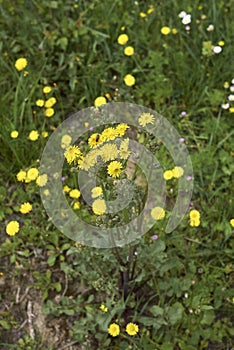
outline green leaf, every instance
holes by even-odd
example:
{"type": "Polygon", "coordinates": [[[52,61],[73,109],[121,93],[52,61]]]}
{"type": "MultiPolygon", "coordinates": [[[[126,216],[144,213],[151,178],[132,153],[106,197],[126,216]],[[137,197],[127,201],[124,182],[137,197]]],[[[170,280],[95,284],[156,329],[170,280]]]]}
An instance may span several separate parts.
{"type": "Polygon", "coordinates": [[[214,309],[213,306],[209,305],[203,305],[199,308],[202,310],[210,310],[214,309]]]}
{"type": "Polygon", "coordinates": [[[57,256],[58,255],[54,255],[54,253],[52,256],[51,254],[47,260],[47,264],[50,266],[53,266],[56,260],[57,256]]]}
{"type": "Polygon", "coordinates": [[[182,320],[184,308],[182,304],[178,302],[176,302],[173,306],[169,308],[168,315],[168,317],[170,324],[174,325],[178,323],[182,320]]]}
{"type": "Polygon", "coordinates": [[[153,315],[157,317],[158,316],[162,316],[164,312],[164,310],[160,307],[156,305],[155,305],[151,307],[150,311],[153,315]]]}

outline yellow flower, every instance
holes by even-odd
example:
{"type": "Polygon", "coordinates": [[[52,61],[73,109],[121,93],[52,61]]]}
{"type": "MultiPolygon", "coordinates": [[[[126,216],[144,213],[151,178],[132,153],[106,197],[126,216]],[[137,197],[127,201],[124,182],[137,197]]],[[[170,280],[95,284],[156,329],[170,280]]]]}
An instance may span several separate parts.
{"type": "Polygon", "coordinates": [[[92,198],[96,198],[100,196],[102,193],[102,189],[99,185],[98,187],[94,187],[91,192],[91,196],[92,198]]]}
{"type": "Polygon", "coordinates": [[[63,188],[63,191],[66,193],[68,193],[70,190],[69,186],[65,185],[63,188]]]}
{"type": "Polygon", "coordinates": [[[131,336],[136,335],[138,333],[139,329],[138,325],[133,323],[128,323],[126,327],[126,332],[131,336]]]}
{"type": "Polygon", "coordinates": [[[190,220],[196,220],[200,219],[200,215],[199,211],[198,211],[194,209],[192,210],[191,210],[189,214],[190,218],[190,220]]]}
{"type": "Polygon", "coordinates": [[[80,202],[76,201],[73,206],[73,208],[74,210],[79,209],[80,209],[80,202]]]}
{"type": "Polygon", "coordinates": [[[171,31],[169,27],[167,26],[165,26],[161,28],[161,33],[164,35],[168,35],[170,32],[171,31]]]}
{"type": "Polygon", "coordinates": [[[47,94],[51,92],[51,90],[52,90],[50,86],[45,86],[43,89],[43,93],[47,94]]]}
{"type": "Polygon", "coordinates": [[[225,89],[229,88],[230,85],[229,82],[225,81],[223,86],[224,86],[225,89]]]}
{"type": "Polygon", "coordinates": [[[43,107],[44,105],[44,100],[40,99],[39,98],[36,102],[36,105],[39,107],[43,107]]]}
{"type": "Polygon", "coordinates": [[[7,224],[6,229],[6,233],[11,236],[14,236],[19,230],[19,223],[16,221],[11,221],[7,224]]]}
{"type": "Polygon", "coordinates": [[[45,196],[49,196],[50,195],[50,191],[47,189],[46,188],[43,192],[45,196]]]}
{"type": "Polygon", "coordinates": [[[115,130],[116,132],[116,136],[124,136],[126,131],[129,127],[127,124],[123,123],[122,123],[118,125],[117,126],[115,130]]]}
{"type": "Polygon", "coordinates": [[[103,141],[107,141],[114,140],[116,137],[116,130],[112,127],[110,127],[106,129],[102,132],[101,137],[101,138],[103,141]]]}
{"type": "Polygon", "coordinates": [[[134,53],[134,48],[131,46],[127,46],[126,48],[125,46],[124,53],[126,56],[132,56],[134,53]]]}
{"type": "Polygon", "coordinates": [[[97,150],[92,150],[94,151],[90,151],[80,162],[78,162],[80,168],[87,171],[96,164],[98,154],[97,150]]]}
{"type": "Polygon", "coordinates": [[[115,337],[119,335],[120,333],[120,328],[118,324],[114,323],[113,322],[110,326],[109,325],[108,332],[111,336],[115,337]]]}
{"type": "Polygon", "coordinates": [[[75,189],[74,189],[70,191],[69,196],[74,199],[78,199],[79,198],[81,194],[79,190],[75,189]]]}
{"type": "Polygon", "coordinates": [[[92,211],[93,209],[94,214],[99,215],[103,215],[106,211],[106,205],[104,200],[102,199],[97,199],[93,202],[92,207],[92,211]]]}
{"type": "Polygon", "coordinates": [[[127,86],[133,86],[135,83],[135,77],[130,74],[128,74],[124,77],[124,81],[127,86]]]}
{"type": "Polygon", "coordinates": [[[150,8],[147,10],[147,14],[150,14],[154,12],[154,8],[150,8]]]}
{"type": "Polygon", "coordinates": [[[106,313],[107,311],[108,313],[108,308],[104,306],[106,305],[102,304],[100,306],[100,310],[106,313]]]}
{"type": "Polygon", "coordinates": [[[234,113],[234,107],[230,107],[229,110],[230,113],[234,113]]]}
{"type": "Polygon", "coordinates": [[[15,131],[12,131],[10,135],[12,139],[13,138],[14,139],[18,137],[18,133],[19,134],[17,130],[13,130],[15,131]]]}
{"type": "Polygon", "coordinates": [[[47,174],[42,174],[41,176],[40,174],[36,180],[36,184],[40,187],[43,187],[47,184],[48,178],[47,174]]]}
{"type": "Polygon", "coordinates": [[[175,28],[172,29],[172,34],[174,34],[174,35],[178,33],[178,30],[175,28]]]}
{"type": "Polygon", "coordinates": [[[26,177],[31,181],[36,180],[37,176],[38,178],[39,172],[37,168],[32,168],[28,170],[27,173],[26,177]]]}
{"type": "Polygon", "coordinates": [[[45,116],[48,117],[52,117],[54,114],[54,109],[52,108],[47,108],[44,112],[45,116]]]}
{"type": "Polygon", "coordinates": [[[28,135],[29,140],[34,141],[36,141],[39,137],[39,135],[38,131],[34,130],[33,130],[29,133],[29,137],[28,135]]]}
{"type": "Polygon", "coordinates": [[[160,220],[164,218],[165,216],[165,210],[163,208],[159,207],[154,207],[151,211],[151,215],[153,219],[158,220],[160,220]]]}
{"type": "Polygon", "coordinates": [[[128,138],[126,139],[121,142],[119,152],[120,158],[125,159],[127,159],[130,155],[131,153],[128,148],[129,146],[129,140],[128,138]]]}
{"type": "Polygon", "coordinates": [[[198,227],[200,224],[200,219],[199,218],[197,219],[190,219],[190,226],[193,227],[198,227]]]}
{"type": "Polygon", "coordinates": [[[28,202],[23,203],[20,207],[20,209],[19,209],[22,214],[26,214],[30,212],[32,209],[32,205],[28,202]]]}
{"type": "Polygon", "coordinates": [[[99,154],[102,158],[104,162],[105,162],[116,159],[118,155],[118,150],[116,145],[114,144],[112,144],[108,143],[110,144],[105,144],[104,146],[100,148],[99,153],[99,154]]]}
{"type": "Polygon", "coordinates": [[[64,134],[61,140],[61,147],[64,149],[68,147],[69,146],[70,146],[72,139],[70,135],[65,134],[65,136],[64,134]]]}
{"type": "Polygon", "coordinates": [[[15,67],[18,71],[22,71],[27,65],[27,60],[24,58],[20,58],[18,59],[17,59],[15,63],[15,67]]]}
{"type": "Polygon", "coordinates": [[[104,140],[102,135],[97,133],[95,133],[91,135],[88,140],[88,143],[91,148],[93,148],[97,146],[102,143],[103,143],[104,140]]]}
{"type": "Polygon", "coordinates": [[[145,18],[147,15],[147,14],[143,12],[139,12],[141,13],[139,14],[141,18],[145,18]]]}
{"type": "Polygon", "coordinates": [[[163,175],[163,176],[165,180],[169,180],[173,178],[173,172],[170,170],[166,170],[163,175]]]}
{"type": "Polygon", "coordinates": [[[230,222],[230,224],[233,228],[234,226],[234,219],[231,219],[230,222]]]}
{"type": "Polygon", "coordinates": [[[123,45],[124,45],[128,42],[129,38],[128,35],[124,34],[120,34],[122,35],[119,35],[118,40],[117,38],[118,44],[123,45]]]}
{"type": "Polygon", "coordinates": [[[20,170],[17,174],[16,176],[18,181],[24,181],[26,178],[26,171],[20,170]]]}
{"type": "Polygon", "coordinates": [[[122,167],[122,163],[117,161],[112,161],[108,166],[107,170],[109,175],[114,178],[116,178],[120,176],[122,167]]]}
{"type": "Polygon", "coordinates": [[[41,134],[43,138],[49,137],[48,136],[48,132],[47,131],[43,131],[41,134]]]}
{"type": "Polygon", "coordinates": [[[220,46],[224,46],[225,44],[225,42],[223,41],[219,41],[218,44],[220,46]]]}
{"type": "Polygon", "coordinates": [[[154,116],[152,114],[148,113],[144,113],[139,117],[138,121],[140,126],[141,125],[143,127],[144,127],[148,124],[153,124],[154,120],[154,116]]]}
{"type": "Polygon", "coordinates": [[[45,106],[46,108],[50,108],[54,106],[55,103],[56,105],[56,98],[52,97],[50,98],[45,102],[45,106]]]}
{"type": "Polygon", "coordinates": [[[178,178],[182,176],[183,176],[184,172],[183,168],[178,166],[177,166],[172,169],[173,177],[178,178]]]}
{"type": "Polygon", "coordinates": [[[99,106],[107,103],[106,98],[102,96],[100,96],[96,98],[94,102],[94,106],[96,107],[100,107],[99,106]]]}
{"type": "Polygon", "coordinates": [[[64,155],[68,163],[70,164],[75,161],[75,160],[81,156],[81,152],[78,146],[71,146],[65,151],[64,155]]]}

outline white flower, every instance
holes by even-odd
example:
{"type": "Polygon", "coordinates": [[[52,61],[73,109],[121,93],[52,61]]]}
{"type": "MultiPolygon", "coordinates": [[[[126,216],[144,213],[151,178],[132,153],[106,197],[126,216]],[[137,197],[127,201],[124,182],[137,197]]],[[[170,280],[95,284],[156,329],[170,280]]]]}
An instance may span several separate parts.
{"type": "Polygon", "coordinates": [[[210,24],[207,28],[206,30],[210,32],[214,30],[214,25],[212,24],[210,24]]]}
{"type": "Polygon", "coordinates": [[[179,18],[183,18],[188,14],[184,11],[181,11],[178,16],[179,18]]]}
{"type": "Polygon", "coordinates": [[[234,101],[234,95],[232,94],[231,93],[228,97],[229,102],[230,101],[234,101]]]}
{"type": "Polygon", "coordinates": [[[188,25],[184,27],[186,28],[185,29],[188,31],[190,30],[190,26],[188,25]]]}
{"type": "Polygon", "coordinates": [[[233,78],[231,82],[232,82],[233,85],[234,83],[234,79],[233,78]]]}
{"type": "Polygon", "coordinates": [[[185,26],[186,25],[190,23],[191,23],[191,15],[189,14],[187,14],[183,17],[182,22],[185,26]]]}
{"type": "Polygon", "coordinates": [[[234,85],[230,86],[230,91],[233,92],[234,92],[234,85]]]}
{"type": "Polygon", "coordinates": [[[218,46],[216,46],[213,48],[213,52],[216,54],[218,54],[222,51],[222,47],[218,46]]]}
{"type": "Polygon", "coordinates": [[[224,103],[220,106],[224,109],[228,109],[230,107],[229,103],[224,103]]]}

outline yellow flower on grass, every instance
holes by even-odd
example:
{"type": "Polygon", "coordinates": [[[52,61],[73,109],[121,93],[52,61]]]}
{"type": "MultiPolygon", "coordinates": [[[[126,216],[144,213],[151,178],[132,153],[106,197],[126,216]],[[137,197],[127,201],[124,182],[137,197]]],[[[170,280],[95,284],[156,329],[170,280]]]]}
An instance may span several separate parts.
{"type": "Polygon", "coordinates": [[[124,45],[128,42],[129,38],[127,34],[121,34],[120,36],[119,34],[118,40],[117,38],[118,44],[123,45],[124,45]]]}
{"type": "Polygon", "coordinates": [[[47,131],[43,131],[41,134],[43,138],[49,137],[48,136],[48,132],[47,131]]]}
{"type": "Polygon", "coordinates": [[[152,8],[150,8],[147,10],[147,14],[150,14],[154,12],[154,8],[150,7],[152,8]]]}
{"type": "Polygon", "coordinates": [[[76,201],[73,206],[74,211],[75,210],[80,209],[80,202],[76,201]]]}
{"type": "Polygon", "coordinates": [[[63,191],[66,193],[68,193],[70,190],[69,186],[65,185],[63,188],[63,191]]]}
{"type": "Polygon", "coordinates": [[[134,48],[131,46],[127,46],[126,48],[125,46],[124,53],[126,56],[132,56],[134,53],[134,48]]]}
{"type": "Polygon", "coordinates": [[[51,90],[52,90],[50,86],[45,86],[43,89],[43,93],[47,94],[51,92],[51,90]]]}
{"type": "Polygon", "coordinates": [[[231,219],[230,222],[230,224],[233,228],[234,226],[234,219],[231,219]]]}
{"type": "Polygon", "coordinates": [[[97,150],[92,150],[94,151],[90,151],[84,158],[79,161],[78,162],[80,168],[87,171],[96,164],[97,160],[98,152],[97,150]]]}
{"type": "Polygon", "coordinates": [[[140,126],[141,125],[143,127],[144,127],[148,124],[153,124],[154,120],[154,116],[152,114],[148,113],[144,113],[139,117],[138,121],[140,126]]]}
{"type": "Polygon", "coordinates": [[[37,176],[38,178],[39,172],[37,168],[32,168],[28,170],[27,173],[26,178],[30,180],[31,181],[36,180],[37,176]]]}
{"type": "Polygon", "coordinates": [[[168,26],[165,26],[161,28],[161,33],[164,35],[168,35],[169,34],[171,30],[168,26]]]}
{"type": "Polygon", "coordinates": [[[131,336],[136,335],[138,333],[139,329],[138,325],[133,323],[128,323],[126,327],[126,332],[131,336]]]}
{"type": "Polygon", "coordinates": [[[68,163],[70,164],[76,160],[81,156],[81,152],[78,146],[71,146],[65,151],[64,155],[68,163]]]}
{"type": "Polygon", "coordinates": [[[230,107],[229,110],[230,113],[234,113],[234,107],[230,107]]]}
{"type": "Polygon", "coordinates": [[[172,169],[173,177],[178,178],[182,176],[183,176],[184,172],[184,169],[181,167],[177,166],[172,169]]]}
{"type": "Polygon", "coordinates": [[[99,106],[107,103],[106,98],[102,96],[98,97],[97,97],[94,102],[94,106],[96,107],[100,107],[99,106]]]}
{"type": "Polygon", "coordinates": [[[14,139],[18,137],[18,133],[19,134],[17,130],[13,130],[15,131],[12,131],[10,135],[12,139],[13,138],[14,139]]]}
{"type": "Polygon", "coordinates": [[[225,42],[223,41],[219,41],[218,44],[220,46],[224,46],[225,44],[225,42]]]}
{"type": "Polygon", "coordinates": [[[135,77],[130,74],[128,74],[124,77],[124,81],[126,85],[131,87],[132,86],[135,84],[135,77]]]}
{"type": "Polygon", "coordinates": [[[172,28],[172,34],[174,34],[174,35],[178,33],[178,30],[176,28],[172,28]]]}
{"type": "Polygon", "coordinates": [[[50,191],[47,189],[46,188],[43,192],[45,196],[49,196],[50,195],[50,191]]]}
{"type": "Polygon", "coordinates": [[[30,141],[35,141],[39,138],[39,134],[38,131],[34,130],[32,130],[29,134],[28,138],[29,138],[30,141]]]}
{"type": "Polygon", "coordinates": [[[36,184],[40,187],[43,187],[47,184],[48,178],[47,174],[42,174],[41,176],[40,174],[36,180],[36,184]]]}
{"type": "Polygon", "coordinates": [[[79,190],[75,189],[74,189],[69,192],[69,196],[74,199],[78,199],[79,198],[81,194],[79,190]]]}
{"type": "Polygon", "coordinates": [[[28,202],[23,203],[20,207],[20,209],[19,209],[22,214],[26,214],[30,212],[32,209],[32,205],[28,202]]]}
{"type": "Polygon", "coordinates": [[[102,158],[104,162],[105,162],[116,159],[118,155],[118,150],[116,145],[114,144],[109,144],[111,143],[107,144],[106,144],[100,148],[99,153],[99,154],[102,158]]]}
{"type": "Polygon", "coordinates": [[[101,187],[99,186],[95,187],[91,190],[91,196],[92,198],[96,198],[100,196],[102,193],[103,192],[101,187]]]}
{"type": "Polygon", "coordinates": [[[93,202],[92,207],[92,211],[93,209],[94,214],[99,215],[103,215],[106,211],[106,205],[104,200],[102,199],[97,199],[93,202]]]}
{"type": "Polygon", "coordinates": [[[52,108],[47,108],[44,112],[45,116],[49,118],[53,116],[54,114],[54,109],[52,108]]]}
{"type": "Polygon", "coordinates": [[[116,129],[112,128],[114,127],[110,127],[106,129],[102,132],[101,137],[101,138],[103,141],[107,141],[114,140],[116,137],[116,129]]]}
{"type": "Polygon", "coordinates": [[[55,103],[56,105],[56,98],[52,97],[50,98],[45,102],[45,106],[46,108],[50,108],[54,106],[55,103]]]}
{"type": "Polygon", "coordinates": [[[165,210],[163,208],[159,207],[154,207],[151,211],[151,215],[153,219],[158,220],[160,220],[164,218],[165,216],[165,210]]]}
{"type": "Polygon", "coordinates": [[[102,305],[101,303],[100,308],[101,311],[106,313],[107,311],[108,313],[108,309],[103,303],[102,305]]]}
{"type": "Polygon", "coordinates": [[[116,134],[116,136],[120,136],[120,137],[125,135],[126,131],[129,127],[127,124],[123,123],[120,124],[116,126],[118,127],[115,128],[116,134]]]}
{"type": "Polygon", "coordinates": [[[116,178],[120,176],[122,167],[122,163],[117,161],[112,161],[108,166],[107,170],[109,175],[114,178],[116,178]]]}
{"type": "Polygon", "coordinates": [[[22,182],[23,181],[26,179],[26,171],[20,170],[17,174],[16,176],[18,181],[22,182]]]}
{"type": "Polygon", "coordinates": [[[18,59],[17,59],[15,63],[15,67],[18,71],[22,71],[27,65],[27,60],[24,58],[20,58],[18,59]]]}
{"type": "Polygon", "coordinates": [[[189,214],[190,218],[190,220],[196,220],[200,219],[200,215],[199,211],[198,211],[194,209],[192,210],[191,210],[189,214]]]}
{"type": "Polygon", "coordinates": [[[19,230],[19,223],[16,221],[11,221],[7,224],[6,229],[6,233],[11,236],[14,236],[19,230]]]}
{"type": "Polygon", "coordinates": [[[119,154],[120,158],[125,159],[125,160],[130,156],[131,152],[130,153],[128,146],[129,148],[129,140],[128,138],[124,140],[123,140],[120,145],[119,154]]]}
{"type": "Polygon", "coordinates": [[[141,13],[139,14],[141,18],[145,18],[147,15],[147,14],[143,12],[139,12],[141,13]]]}
{"type": "Polygon", "coordinates": [[[173,178],[173,172],[170,170],[166,170],[163,175],[163,176],[165,180],[169,180],[173,178]]]}
{"type": "Polygon", "coordinates": [[[97,146],[102,143],[103,143],[104,140],[102,134],[95,133],[91,135],[88,140],[88,143],[91,148],[93,148],[97,146]]]}
{"type": "Polygon", "coordinates": [[[61,147],[64,149],[68,147],[69,146],[70,146],[72,139],[70,135],[65,134],[65,136],[64,134],[61,140],[61,147]]]}
{"type": "Polygon", "coordinates": [[[115,337],[119,335],[120,333],[120,328],[118,324],[114,323],[113,322],[110,326],[109,325],[108,332],[111,336],[115,337]]]}
{"type": "Polygon", "coordinates": [[[200,219],[199,218],[197,219],[190,219],[190,226],[193,227],[198,227],[200,224],[200,219]]]}
{"type": "Polygon", "coordinates": [[[36,101],[36,105],[39,107],[43,107],[45,102],[43,101],[45,100],[39,99],[36,101]]]}

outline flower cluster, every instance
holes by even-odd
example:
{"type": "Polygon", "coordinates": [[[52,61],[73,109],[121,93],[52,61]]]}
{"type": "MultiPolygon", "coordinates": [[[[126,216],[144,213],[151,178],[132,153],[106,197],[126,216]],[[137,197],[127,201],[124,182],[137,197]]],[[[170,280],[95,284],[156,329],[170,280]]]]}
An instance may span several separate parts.
{"type": "Polygon", "coordinates": [[[181,167],[178,166],[174,167],[174,168],[170,170],[166,170],[163,175],[164,179],[167,180],[171,180],[173,178],[180,178],[184,173],[184,169],[181,167]]]}
{"type": "MultiPolygon", "coordinates": [[[[130,87],[134,85],[135,83],[135,78],[133,75],[129,74],[126,74],[124,78],[124,83],[128,86],[130,87]]],[[[128,35],[124,33],[125,34],[120,34],[117,39],[118,44],[124,46],[129,40],[129,39],[128,35]]],[[[126,46],[124,49],[124,53],[126,56],[130,56],[134,55],[134,47],[132,46],[126,46]]]]}
{"type": "Polygon", "coordinates": [[[227,89],[229,89],[230,92],[228,96],[226,101],[221,105],[222,109],[227,110],[229,110],[230,113],[234,113],[234,104],[233,106],[234,98],[234,79],[232,79],[230,84],[227,80],[224,84],[224,88],[227,89]]]}
{"type": "Polygon", "coordinates": [[[181,17],[181,21],[184,26],[185,24],[185,29],[189,31],[190,30],[190,26],[189,25],[191,22],[191,14],[187,14],[185,11],[181,11],[178,16],[179,16],[180,19],[181,17]]]}
{"type": "Polygon", "coordinates": [[[21,170],[17,173],[16,177],[19,182],[22,182],[29,183],[33,181],[36,181],[36,184],[40,187],[44,187],[46,184],[48,179],[46,174],[41,174],[40,176],[38,169],[34,167],[27,170],[28,171],[22,170],[21,170]]]}
{"type": "MultiPolygon", "coordinates": [[[[136,324],[131,322],[127,324],[126,327],[125,331],[126,331],[128,335],[133,336],[137,334],[139,330],[139,326],[136,324]]],[[[108,332],[111,336],[115,337],[119,335],[120,333],[120,326],[118,324],[114,323],[113,323],[109,326],[108,331],[108,332]]]]}
{"type": "Polygon", "coordinates": [[[200,224],[200,214],[198,210],[192,209],[194,210],[191,210],[189,214],[190,218],[190,226],[194,227],[198,227],[200,224]]]}
{"type": "Polygon", "coordinates": [[[53,107],[57,102],[56,98],[52,96],[49,97],[50,93],[52,92],[52,88],[49,86],[45,86],[43,89],[44,97],[40,99],[36,100],[36,105],[37,107],[44,108],[44,115],[49,118],[53,116],[55,112],[53,107]]]}

